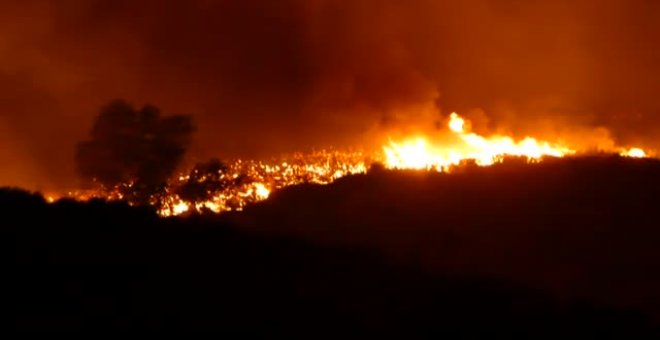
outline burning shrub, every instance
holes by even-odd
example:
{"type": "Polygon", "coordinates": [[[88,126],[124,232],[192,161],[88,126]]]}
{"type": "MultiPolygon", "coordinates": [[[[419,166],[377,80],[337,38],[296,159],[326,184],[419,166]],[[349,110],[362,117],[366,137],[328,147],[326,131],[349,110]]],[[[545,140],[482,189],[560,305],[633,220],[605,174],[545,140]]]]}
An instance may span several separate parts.
{"type": "Polygon", "coordinates": [[[228,187],[230,184],[226,176],[227,166],[217,159],[212,159],[207,162],[197,164],[187,177],[186,181],[176,190],[179,197],[185,201],[194,202],[206,201],[212,198],[214,194],[228,187]]]}

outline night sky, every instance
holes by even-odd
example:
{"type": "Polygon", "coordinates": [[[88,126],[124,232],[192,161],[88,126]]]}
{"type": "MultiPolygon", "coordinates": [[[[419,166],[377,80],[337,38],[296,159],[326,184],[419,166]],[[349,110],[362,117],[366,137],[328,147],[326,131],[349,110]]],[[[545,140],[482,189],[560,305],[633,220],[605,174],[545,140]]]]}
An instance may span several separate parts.
{"type": "Polygon", "coordinates": [[[367,146],[385,131],[428,122],[456,110],[473,119],[477,128],[495,130],[504,128],[516,135],[541,135],[570,127],[607,127],[618,141],[660,149],[660,0],[535,0],[529,1],[495,0],[462,1],[422,0],[391,1],[379,0],[226,0],[160,0],[154,1],[110,0],[0,1],[0,185],[18,185],[30,188],[70,187],[76,184],[73,157],[75,143],[86,138],[99,107],[118,97],[140,106],[150,102],[166,112],[193,114],[198,129],[189,156],[190,162],[211,157],[259,157],[316,147],[359,145],[367,146]]]}

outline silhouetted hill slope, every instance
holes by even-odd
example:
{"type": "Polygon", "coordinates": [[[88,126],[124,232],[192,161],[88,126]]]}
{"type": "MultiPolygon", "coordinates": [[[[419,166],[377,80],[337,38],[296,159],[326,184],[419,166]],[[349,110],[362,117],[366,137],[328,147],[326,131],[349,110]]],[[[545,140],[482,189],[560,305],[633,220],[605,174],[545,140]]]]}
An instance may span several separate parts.
{"type": "Polygon", "coordinates": [[[660,161],[595,156],[555,160],[529,165],[511,162],[486,168],[471,168],[452,174],[384,171],[344,178],[329,186],[309,185],[289,188],[274,194],[271,199],[249,209],[243,214],[235,214],[229,219],[245,228],[255,228],[259,231],[300,235],[316,241],[375,248],[407,264],[415,263],[430,271],[463,275],[492,276],[552,291],[562,297],[585,297],[624,305],[643,306],[660,312],[660,223],[660,161]]]}
{"type": "Polygon", "coordinates": [[[302,186],[284,190],[268,201],[237,214],[160,219],[148,210],[96,201],[84,204],[68,201],[48,204],[39,196],[11,190],[0,191],[2,230],[15,240],[15,316],[17,330],[126,329],[195,329],[320,337],[361,332],[389,335],[457,334],[481,336],[499,334],[555,338],[562,333],[636,337],[657,331],[657,292],[653,292],[658,266],[656,209],[652,201],[658,193],[658,162],[595,158],[552,162],[535,166],[507,165],[490,169],[476,169],[453,175],[384,172],[346,178],[326,187],[302,186]]]}

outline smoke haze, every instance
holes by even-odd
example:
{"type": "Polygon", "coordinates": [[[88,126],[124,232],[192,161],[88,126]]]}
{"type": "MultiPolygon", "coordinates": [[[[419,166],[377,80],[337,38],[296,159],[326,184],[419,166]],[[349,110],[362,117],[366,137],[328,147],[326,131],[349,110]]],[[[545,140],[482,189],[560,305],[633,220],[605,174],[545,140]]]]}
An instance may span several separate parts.
{"type": "Polygon", "coordinates": [[[593,1],[544,0],[526,1],[500,0],[452,1],[418,0],[402,1],[360,0],[346,1],[314,0],[191,1],[66,0],[62,1],[1,1],[0,11],[0,185],[21,185],[29,188],[70,187],[76,184],[73,157],[75,143],[88,137],[88,131],[100,108],[114,98],[123,98],[137,106],[153,103],[167,112],[193,114],[197,130],[190,157],[197,160],[218,157],[262,157],[282,152],[329,146],[368,145],[377,137],[410,129],[428,129],[453,110],[472,118],[475,129],[490,132],[507,131],[517,136],[588,135],[610,134],[616,141],[660,149],[660,47],[660,2],[652,0],[615,0],[593,1]]]}

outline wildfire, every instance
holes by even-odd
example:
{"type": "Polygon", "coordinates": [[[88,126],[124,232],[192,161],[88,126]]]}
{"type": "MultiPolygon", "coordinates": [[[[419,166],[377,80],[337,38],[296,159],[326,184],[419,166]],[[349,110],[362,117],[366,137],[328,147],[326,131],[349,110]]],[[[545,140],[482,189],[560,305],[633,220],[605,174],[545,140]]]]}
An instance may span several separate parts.
{"type": "Polygon", "coordinates": [[[526,157],[530,161],[537,161],[546,156],[559,157],[576,153],[576,151],[565,146],[538,141],[530,136],[518,142],[507,136],[500,136],[484,137],[469,131],[466,127],[466,121],[455,113],[451,113],[448,125],[450,131],[456,139],[451,145],[433,146],[424,138],[420,137],[400,143],[390,141],[389,145],[383,147],[387,167],[401,169],[433,169],[439,171],[444,171],[467,160],[474,160],[477,165],[484,166],[491,165],[502,160],[506,156],[526,157]]]}
{"type": "MultiPolygon", "coordinates": [[[[231,185],[211,194],[209,198],[203,201],[193,203],[187,202],[177,195],[165,195],[159,213],[163,216],[179,215],[193,211],[200,212],[206,210],[218,213],[224,211],[239,211],[249,204],[267,199],[272,191],[293,185],[305,183],[328,184],[339,178],[348,175],[366,173],[367,158],[360,152],[336,152],[321,151],[305,155],[298,154],[268,163],[238,160],[229,164],[222,178],[233,180],[243,177],[246,181],[231,185]]],[[[188,176],[180,176],[169,186],[175,188],[188,180],[188,176]]]]}
{"type": "Polygon", "coordinates": [[[646,153],[643,149],[639,148],[629,148],[631,149],[624,150],[620,152],[620,156],[621,155],[625,157],[639,158],[643,158],[648,157],[646,153]]]}
{"type": "MultiPolygon", "coordinates": [[[[523,157],[532,162],[540,161],[545,157],[563,157],[581,152],[565,145],[543,141],[528,137],[517,141],[508,136],[482,136],[470,131],[469,122],[455,113],[451,113],[447,126],[451,137],[441,143],[433,143],[426,137],[415,137],[399,142],[391,141],[382,147],[382,153],[368,155],[361,152],[320,151],[309,154],[295,154],[268,162],[237,160],[226,163],[225,167],[201,174],[198,170],[177,176],[168,183],[164,191],[149,198],[149,203],[158,209],[160,216],[171,216],[208,211],[218,213],[226,211],[239,211],[249,204],[267,199],[273,191],[289,186],[304,183],[328,184],[344,176],[366,173],[368,164],[381,161],[387,169],[413,169],[445,172],[470,160],[480,166],[487,166],[503,161],[507,156],[523,157]],[[196,189],[196,196],[184,195],[186,186],[192,184],[196,189]]],[[[131,191],[133,183],[128,183],[119,187],[110,189],[72,192],[65,196],[85,201],[95,197],[110,200],[122,200],[135,204],[126,193],[131,191]]],[[[640,147],[607,150],[625,157],[642,158],[652,156],[640,147]]],[[[47,195],[47,201],[53,203],[58,195],[47,195]]]]}

